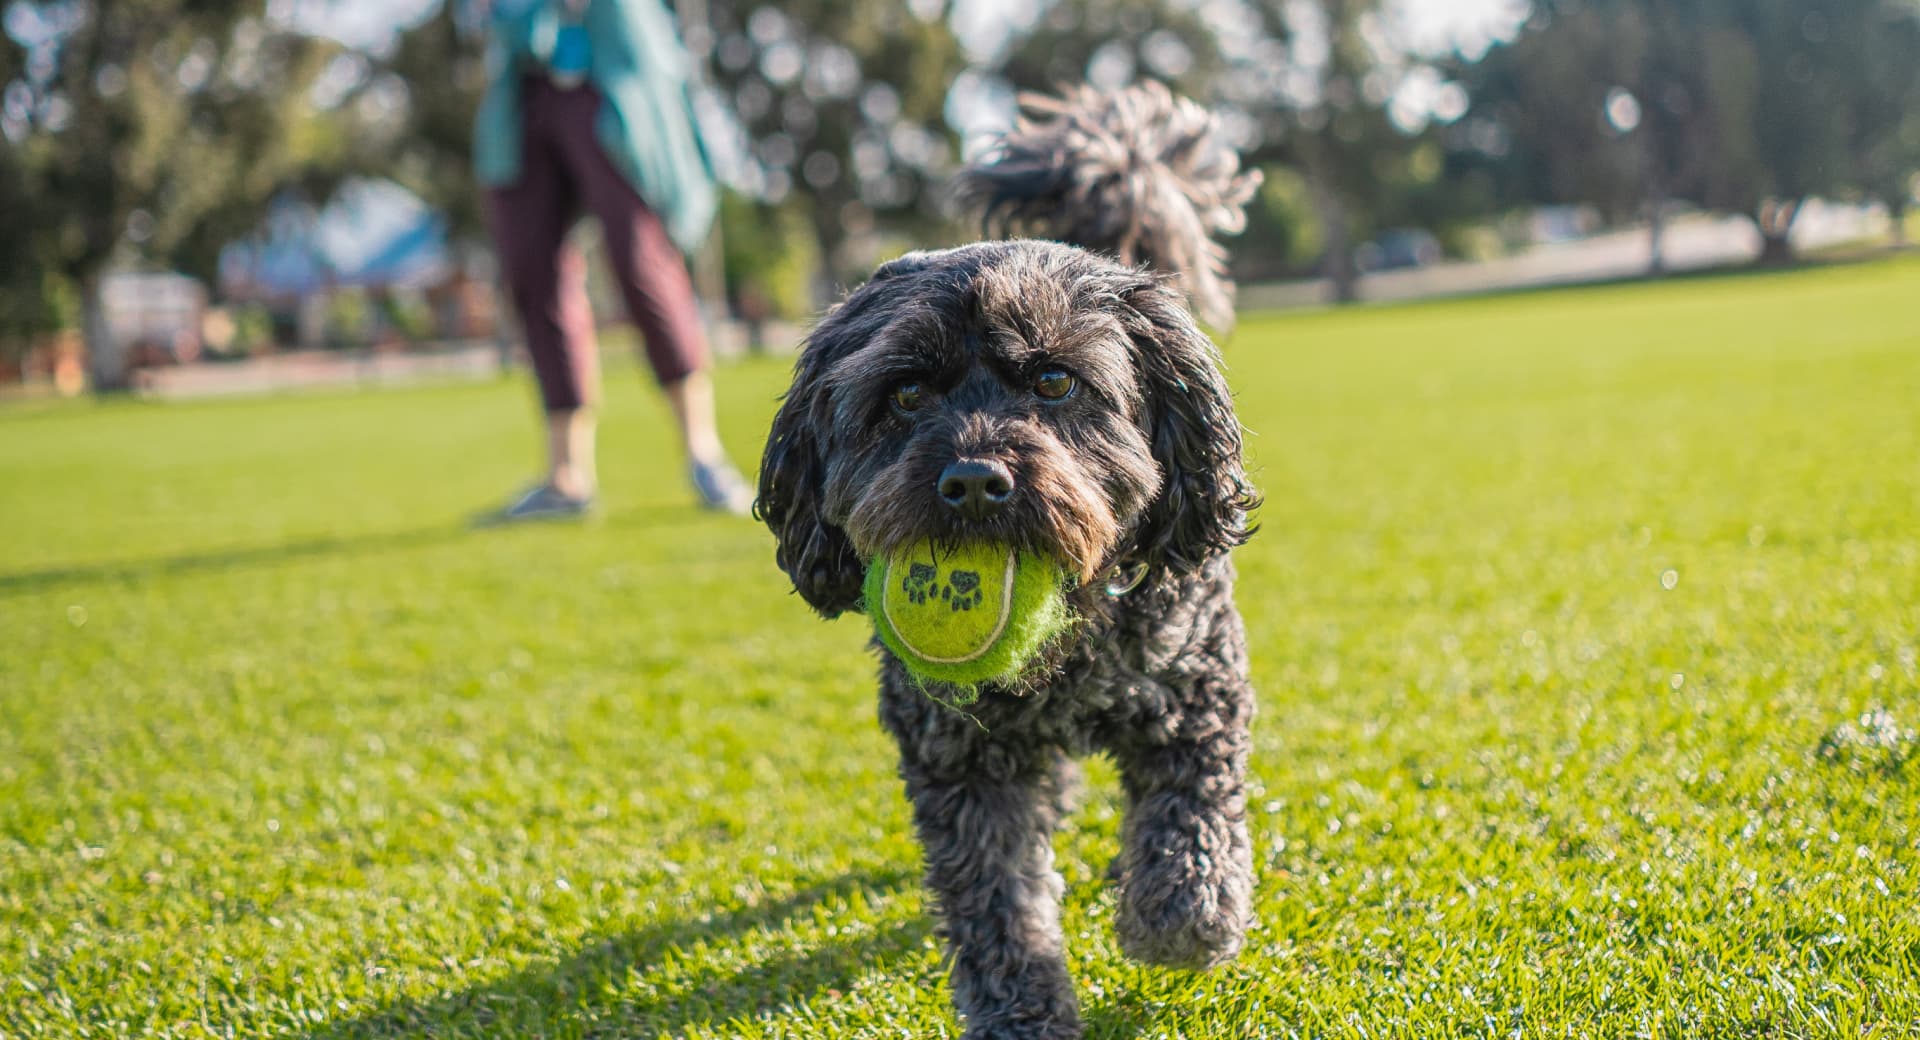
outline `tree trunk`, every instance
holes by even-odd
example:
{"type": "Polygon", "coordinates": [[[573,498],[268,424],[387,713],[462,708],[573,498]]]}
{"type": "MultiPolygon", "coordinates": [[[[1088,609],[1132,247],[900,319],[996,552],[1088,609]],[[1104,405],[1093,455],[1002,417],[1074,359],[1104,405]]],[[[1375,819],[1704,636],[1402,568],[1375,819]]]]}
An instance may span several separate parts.
{"type": "Polygon", "coordinates": [[[1331,295],[1334,302],[1342,304],[1356,302],[1359,298],[1359,273],[1344,204],[1336,200],[1323,210],[1327,237],[1328,274],[1331,284],[1331,295]]]}
{"type": "Polygon", "coordinates": [[[1649,210],[1649,254],[1648,273],[1650,277],[1662,277],[1666,272],[1664,253],[1665,221],[1664,200],[1656,195],[1649,210]]]}
{"type": "Polygon", "coordinates": [[[1896,197],[1889,205],[1889,215],[1891,222],[1891,247],[1895,250],[1905,250],[1910,244],[1906,226],[1908,213],[1908,204],[1904,198],[1896,197]]]}
{"type": "Polygon", "coordinates": [[[813,203],[811,219],[820,266],[829,288],[828,300],[868,280],[872,273],[871,265],[864,267],[851,263],[853,250],[852,233],[844,223],[824,215],[829,211],[839,212],[839,204],[816,199],[813,203]]]}
{"type": "Polygon", "coordinates": [[[1667,185],[1664,169],[1656,160],[1643,132],[1642,149],[1649,210],[1649,252],[1648,275],[1657,278],[1666,274],[1665,248],[1667,185]]]}
{"type": "Polygon", "coordinates": [[[1325,272],[1330,282],[1331,302],[1343,304],[1357,301],[1359,276],[1346,205],[1338,191],[1321,172],[1322,164],[1316,161],[1308,161],[1308,187],[1323,224],[1325,239],[1325,272]]]}
{"type": "Polygon", "coordinates": [[[127,389],[129,382],[127,346],[114,335],[107,318],[103,292],[104,276],[96,273],[80,278],[82,317],[82,332],[93,390],[97,393],[119,392],[127,389]]]}
{"type": "Polygon", "coordinates": [[[1756,218],[1762,237],[1762,247],[1758,262],[1764,266],[1784,266],[1796,260],[1791,240],[1791,231],[1801,206],[1800,200],[1770,201],[1761,204],[1756,218]]]}

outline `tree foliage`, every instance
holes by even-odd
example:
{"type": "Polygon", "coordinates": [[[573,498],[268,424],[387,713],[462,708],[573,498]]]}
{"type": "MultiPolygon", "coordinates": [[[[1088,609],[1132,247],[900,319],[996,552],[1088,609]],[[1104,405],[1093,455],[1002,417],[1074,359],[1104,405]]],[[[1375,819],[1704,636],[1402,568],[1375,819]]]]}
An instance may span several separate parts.
{"type": "MultiPolygon", "coordinates": [[[[315,117],[310,90],[337,47],[278,27],[265,16],[262,3],[239,0],[15,0],[5,8],[8,28],[0,56],[0,185],[9,219],[0,223],[0,253],[11,259],[0,271],[0,309],[15,316],[17,333],[37,319],[58,320],[57,311],[32,301],[60,295],[48,278],[76,287],[87,313],[96,313],[98,283],[109,262],[121,257],[170,265],[205,278],[214,273],[219,247],[253,227],[269,198],[295,176],[323,168],[340,149],[340,139],[315,117]]],[[[96,320],[86,323],[97,383],[111,387],[122,377],[118,352],[96,320]]]]}
{"type": "Polygon", "coordinates": [[[1359,273],[1354,248],[1376,232],[1406,223],[1441,228],[1482,212],[1478,181],[1463,192],[1445,178],[1446,158],[1426,120],[1396,118],[1392,102],[1405,78],[1423,71],[1425,65],[1380,29],[1391,20],[1381,0],[1249,0],[1245,3],[1197,5],[1169,0],[1134,0],[1119,4],[1064,0],[1049,6],[995,61],[995,73],[1019,89],[1050,89],[1083,79],[1111,87],[1134,77],[1152,77],[1220,110],[1230,135],[1275,186],[1250,213],[1249,231],[1232,246],[1238,270],[1263,275],[1295,270],[1318,257],[1341,298],[1352,298],[1359,273]]]}
{"type": "Polygon", "coordinates": [[[804,199],[823,259],[833,275],[845,279],[864,277],[867,257],[854,255],[850,247],[879,224],[908,229],[935,227],[942,222],[937,193],[955,158],[955,141],[942,120],[948,89],[965,64],[942,5],[881,0],[789,0],[780,4],[719,0],[710,7],[710,33],[688,40],[696,55],[707,62],[718,90],[745,133],[755,167],[752,187],[777,204],[794,192],[804,199]]]}
{"type": "Polygon", "coordinates": [[[1356,259],[1358,245],[1376,233],[1401,224],[1436,226],[1448,222],[1458,208],[1441,178],[1444,159],[1425,120],[1397,119],[1392,103],[1403,79],[1421,64],[1383,30],[1386,14],[1381,0],[1261,0],[1248,6],[1253,12],[1226,83],[1228,100],[1254,119],[1256,160],[1286,164],[1299,172],[1312,203],[1324,249],[1322,264],[1337,300],[1354,300],[1361,272],[1356,259]]]}
{"type": "Polygon", "coordinates": [[[1872,198],[1899,206],[1920,158],[1915,120],[1920,100],[1920,9],[1912,0],[1703,0],[1685,5],[1652,0],[1540,0],[1520,36],[1462,71],[1474,100],[1460,143],[1504,159],[1504,185],[1516,199],[1591,202],[1616,218],[1671,197],[1755,217],[1772,258],[1785,258],[1794,215],[1810,196],[1872,198]]]}
{"type": "Polygon", "coordinates": [[[405,85],[403,131],[358,156],[357,166],[365,173],[391,177],[447,216],[452,233],[458,238],[475,239],[485,235],[485,221],[479,188],[472,170],[472,137],[475,113],[486,82],[477,12],[455,0],[446,0],[419,24],[401,34],[392,54],[380,60],[379,68],[405,85]]]}
{"type": "Polygon", "coordinates": [[[1017,33],[991,63],[994,71],[1016,91],[1051,92],[1086,80],[1103,87],[1117,87],[1138,76],[1157,79],[1185,97],[1212,97],[1227,66],[1218,37],[1194,5],[1173,0],[1057,0],[1023,32],[1017,33]]]}

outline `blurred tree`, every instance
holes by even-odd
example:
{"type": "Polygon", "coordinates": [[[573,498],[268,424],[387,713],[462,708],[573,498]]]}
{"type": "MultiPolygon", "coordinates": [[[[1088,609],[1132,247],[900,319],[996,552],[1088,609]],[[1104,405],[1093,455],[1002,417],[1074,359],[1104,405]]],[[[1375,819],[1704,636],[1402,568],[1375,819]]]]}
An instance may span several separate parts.
{"type": "Polygon", "coordinates": [[[1438,82],[1432,66],[1414,56],[1396,37],[1383,0],[1252,0],[1221,17],[1213,26],[1226,61],[1217,96],[1232,125],[1237,125],[1254,162],[1264,165],[1285,164],[1297,170],[1311,201],[1322,251],[1320,267],[1337,302],[1357,299],[1359,279],[1358,246],[1379,232],[1404,224],[1438,229],[1478,215],[1484,181],[1451,181],[1432,112],[1402,105],[1401,91],[1412,77],[1424,75],[1438,82]]]}
{"type": "Polygon", "coordinates": [[[720,221],[727,248],[724,259],[725,275],[735,310],[751,325],[775,318],[799,319],[813,310],[813,279],[819,270],[818,246],[804,207],[795,198],[777,206],[729,191],[722,198],[720,221]]]}
{"type": "Polygon", "coordinates": [[[1539,0],[1520,37],[1462,71],[1474,100],[1458,141],[1501,151],[1504,187],[1533,202],[1586,201],[1615,217],[1641,209],[1652,217],[1653,267],[1660,267],[1660,217],[1670,196],[1752,216],[1762,234],[1764,262],[1790,260],[1792,226],[1807,197],[1869,196],[1895,203],[1916,165],[1914,117],[1920,62],[1920,6],[1909,0],[1704,0],[1684,5],[1655,0],[1539,0]]]}
{"type": "Polygon", "coordinates": [[[1154,78],[1219,110],[1230,139],[1267,172],[1269,189],[1250,213],[1250,232],[1234,246],[1235,269],[1252,276],[1297,270],[1303,248],[1312,248],[1340,301],[1357,295],[1356,246],[1375,232],[1398,223],[1445,223],[1466,211],[1443,176],[1445,155],[1432,141],[1424,117],[1395,120],[1392,102],[1403,80],[1420,66],[1387,34],[1383,0],[1254,0],[1232,4],[1196,4],[1174,0],[1132,0],[1114,5],[1091,0],[1057,0],[1023,27],[988,61],[994,76],[1014,88],[1048,90],[1079,80],[1114,88],[1140,76],[1154,78]]]}
{"type": "Polygon", "coordinates": [[[1698,29],[1695,67],[1702,80],[1703,102],[1694,125],[1702,141],[1714,149],[1687,187],[1705,206],[1753,215],[1762,235],[1762,263],[1783,263],[1793,256],[1789,237],[1803,201],[1812,195],[1835,195],[1849,188],[1845,120],[1849,76],[1841,67],[1862,57],[1839,39],[1825,12],[1852,6],[1851,16],[1865,15],[1879,0],[1761,0],[1744,3],[1721,0],[1698,29]]]}
{"type": "Polygon", "coordinates": [[[1177,93],[1194,98],[1210,98],[1226,65],[1217,38],[1195,5],[1177,0],[1054,0],[1027,30],[1013,34],[990,63],[995,73],[1016,91],[1052,92],[1083,80],[1104,88],[1118,88],[1140,76],[1160,80],[1177,93]]]}
{"type": "MultiPolygon", "coordinates": [[[[0,360],[17,361],[39,336],[65,326],[75,318],[59,305],[61,294],[57,278],[50,275],[43,257],[45,232],[40,211],[28,202],[30,184],[23,161],[8,153],[17,147],[9,138],[0,135],[0,213],[6,213],[0,224],[0,360]]],[[[0,51],[4,51],[4,38],[0,38],[0,51]]],[[[7,70],[0,64],[0,76],[7,70]]]]}
{"type": "MultiPolygon", "coordinates": [[[[46,294],[48,273],[76,289],[96,389],[124,386],[125,357],[106,329],[100,286],[109,264],[119,258],[153,260],[211,279],[219,246],[253,227],[269,198],[298,171],[322,165],[342,141],[314,118],[312,94],[338,47],[276,27],[258,0],[17,0],[5,6],[6,35],[0,37],[0,174],[1,255],[27,260],[0,268],[0,294],[16,301],[46,294]]],[[[48,309],[15,304],[0,309],[57,319],[48,309]]]]}
{"type": "MultiPolygon", "coordinates": [[[[1012,119],[1014,99],[1027,92],[1052,94],[1081,81],[1112,90],[1141,79],[1156,79],[1181,96],[1209,102],[1217,98],[1229,66],[1215,28],[1196,5],[1178,0],[1127,0],[1118,4],[1094,0],[1056,0],[1018,24],[993,26],[1000,34],[969,42],[985,92],[1005,107],[980,122],[997,132],[999,119],[1012,119]]],[[[1275,277],[1301,266],[1295,245],[1303,241],[1318,242],[1317,229],[1304,230],[1301,223],[1313,224],[1313,214],[1270,202],[1267,191],[1248,210],[1249,229],[1232,244],[1231,264],[1241,276],[1275,277]]],[[[1283,167],[1266,171],[1266,185],[1291,177],[1283,167]]],[[[967,223],[962,230],[972,234],[980,229],[967,223]]]]}
{"type": "Polygon", "coordinates": [[[1692,127],[1710,151],[1697,158],[1685,187],[1707,206],[1753,215],[1763,236],[1762,263],[1792,260],[1791,231],[1803,203],[1812,196],[1835,198],[1884,196],[1916,167],[1916,152],[1900,146],[1916,102],[1916,68],[1920,68],[1920,5],[1902,0],[1717,0],[1703,21],[1695,60],[1705,97],[1692,127]]]}
{"type": "Polygon", "coordinates": [[[1895,245],[1906,245],[1906,219],[1920,182],[1920,3],[1881,4],[1858,38],[1861,60],[1844,67],[1859,79],[1849,87],[1846,146],[1853,182],[1865,197],[1882,203],[1888,208],[1895,245]]]}
{"type": "Polygon", "coordinates": [[[716,84],[744,131],[753,163],[746,188],[778,205],[798,188],[829,275],[844,280],[863,278],[869,257],[854,255],[853,243],[869,240],[878,222],[931,232],[944,225],[935,194],[954,160],[954,140],[941,119],[949,87],[964,65],[941,0],[792,0],[772,5],[746,0],[716,0],[710,6],[710,31],[690,28],[687,42],[697,57],[708,62],[716,84]]]}
{"type": "Polygon", "coordinates": [[[1708,149],[1699,148],[1692,116],[1701,90],[1694,77],[1700,33],[1690,25],[1691,15],[1677,7],[1542,1],[1517,39],[1493,49],[1478,63],[1459,63],[1457,71],[1472,100],[1469,112],[1448,139],[1457,160],[1494,171],[1500,196],[1514,203],[1588,203],[1611,223],[1647,216],[1650,224],[1650,268],[1662,268],[1662,233],[1667,199],[1708,149]]]}
{"type": "Polygon", "coordinates": [[[356,157],[367,172],[390,176],[446,216],[454,239],[481,240],[486,233],[482,196],[472,171],[472,126],[486,79],[477,7],[454,0],[446,0],[418,24],[402,32],[392,53],[380,61],[381,70],[404,85],[403,129],[390,142],[371,137],[372,146],[356,157]]]}
{"type": "Polygon", "coordinates": [[[77,321],[77,310],[65,283],[51,273],[36,269],[27,255],[0,257],[0,360],[17,362],[46,334],[73,326],[77,321]]]}
{"type": "Polygon", "coordinates": [[[1274,164],[1263,168],[1263,184],[1253,204],[1248,207],[1248,228],[1232,250],[1232,270],[1241,280],[1268,279],[1297,275],[1312,268],[1324,252],[1324,240],[1312,194],[1304,178],[1291,167],[1274,164]]]}
{"type": "Polygon", "coordinates": [[[1282,152],[1300,166],[1320,214],[1326,245],[1325,273],[1331,281],[1336,302],[1356,300],[1359,274],[1355,242],[1364,240],[1365,228],[1356,228],[1356,218],[1379,193],[1381,168],[1393,162],[1400,141],[1387,123],[1382,96],[1369,97],[1362,85],[1374,57],[1360,31],[1359,18],[1373,6],[1366,0],[1317,0],[1313,7],[1295,10],[1317,10],[1327,56],[1316,68],[1316,79],[1300,107],[1287,114],[1290,124],[1278,138],[1282,152]]]}

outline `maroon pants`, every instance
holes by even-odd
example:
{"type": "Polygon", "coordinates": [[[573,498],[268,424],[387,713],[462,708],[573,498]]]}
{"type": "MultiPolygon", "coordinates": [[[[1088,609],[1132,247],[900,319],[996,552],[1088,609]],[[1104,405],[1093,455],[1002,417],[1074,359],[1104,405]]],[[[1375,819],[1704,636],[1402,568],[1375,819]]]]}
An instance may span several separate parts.
{"type": "Polygon", "coordinates": [[[601,225],[611,267],[629,313],[644,338],[646,355],[660,384],[670,385],[707,366],[706,347],[685,262],[660,221],[602,150],[594,129],[601,98],[589,85],[565,91],[538,77],[522,81],[523,138],[522,175],[516,184],[489,191],[490,219],[506,282],[522,322],[545,409],[550,413],[576,410],[596,399],[598,362],[592,314],[585,288],[585,263],[565,239],[583,210],[591,211],[601,225]]]}

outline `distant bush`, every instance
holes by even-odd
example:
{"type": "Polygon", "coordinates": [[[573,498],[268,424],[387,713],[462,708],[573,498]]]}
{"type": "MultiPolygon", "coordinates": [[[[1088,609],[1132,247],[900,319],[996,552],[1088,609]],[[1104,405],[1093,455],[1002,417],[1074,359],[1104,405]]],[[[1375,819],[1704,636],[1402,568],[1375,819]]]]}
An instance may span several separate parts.
{"type": "Polygon", "coordinates": [[[724,270],[733,305],[746,320],[774,318],[797,319],[810,313],[814,308],[813,286],[820,269],[820,257],[816,238],[804,214],[794,204],[768,205],[731,192],[723,198],[720,217],[724,252],[724,270]]]}
{"type": "Polygon", "coordinates": [[[431,306],[423,294],[416,291],[395,291],[386,296],[386,319],[396,333],[409,343],[419,343],[435,338],[435,316],[431,306]]]}
{"type": "Polygon", "coordinates": [[[326,342],[330,347],[345,348],[365,345],[372,338],[372,310],[364,293],[356,289],[343,289],[332,292],[326,302],[326,342]]]}

